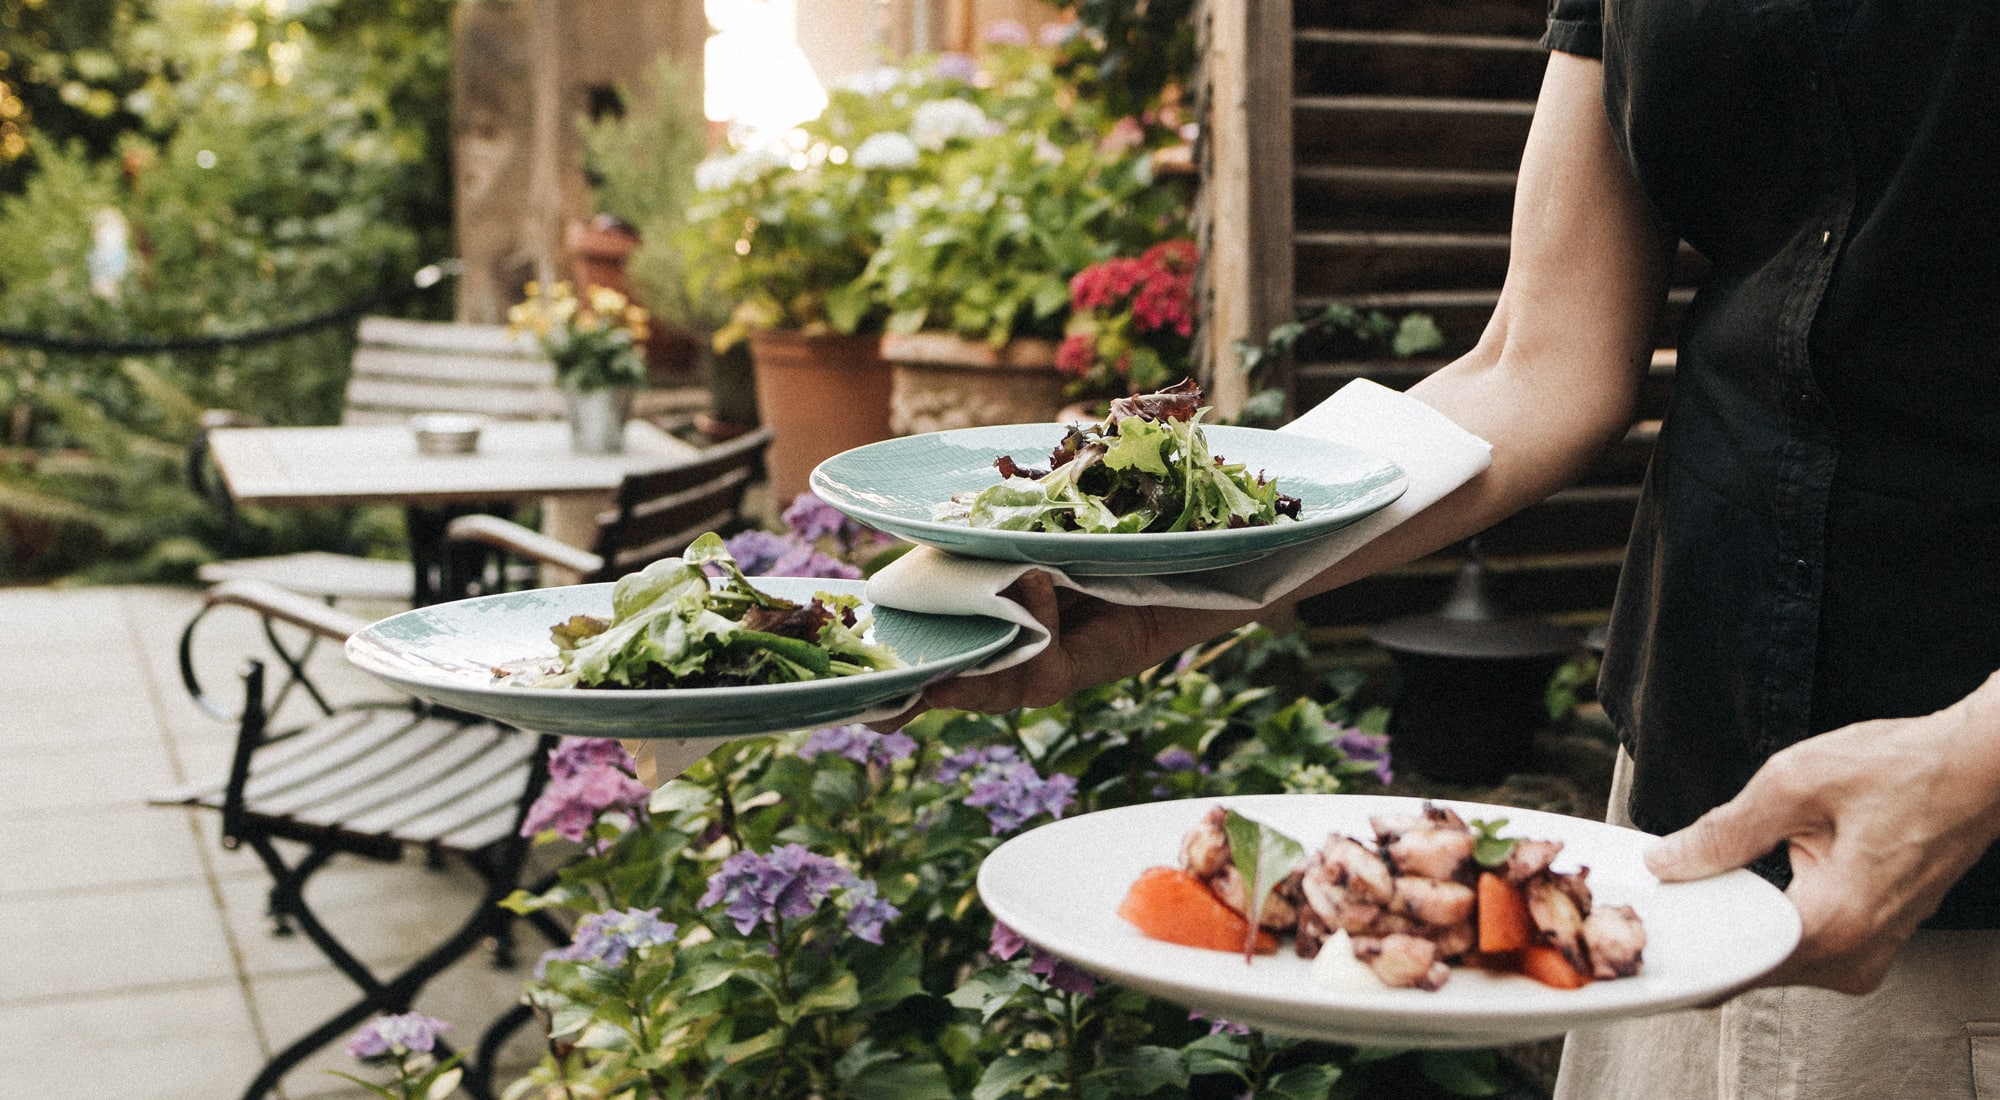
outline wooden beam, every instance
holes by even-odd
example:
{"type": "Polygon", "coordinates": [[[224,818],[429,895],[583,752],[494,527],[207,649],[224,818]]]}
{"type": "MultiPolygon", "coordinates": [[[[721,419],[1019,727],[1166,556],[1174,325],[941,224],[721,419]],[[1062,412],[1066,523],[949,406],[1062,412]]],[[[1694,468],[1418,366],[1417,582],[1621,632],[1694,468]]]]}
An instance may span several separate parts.
{"type": "MultiPolygon", "coordinates": [[[[1197,232],[1205,259],[1201,358],[1211,399],[1220,414],[1234,416],[1250,395],[1249,383],[1237,369],[1236,341],[1260,343],[1271,328],[1293,316],[1293,152],[1291,118],[1293,5],[1291,0],[1206,0],[1201,12],[1205,37],[1202,80],[1205,111],[1202,190],[1196,213],[1197,232]]],[[[1282,365],[1271,383],[1288,387],[1282,365]]]]}

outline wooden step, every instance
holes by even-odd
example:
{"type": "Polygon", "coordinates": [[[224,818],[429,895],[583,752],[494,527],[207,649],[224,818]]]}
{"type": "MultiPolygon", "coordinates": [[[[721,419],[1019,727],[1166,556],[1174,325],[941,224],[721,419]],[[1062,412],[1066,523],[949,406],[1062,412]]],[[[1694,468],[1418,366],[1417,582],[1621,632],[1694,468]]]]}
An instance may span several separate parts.
{"type": "Polygon", "coordinates": [[[1506,233],[1510,227],[1516,177],[1514,170],[1465,170],[1321,164],[1300,166],[1295,173],[1294,198],[1296,223],[1304,231],[1342,231],[1506,233]]]}
{"type": "Polygon", "coordinates": [[[1294,23],[1299,28],[1329,27],[1508,36],[1539,38],[1546,26],[1547,4],[1541,0],[1294,0],[1294,23]]]}
{"type": "Polygon", "coordinates": [[[1306,231],[1295,234],[1295,291],[1302,297],[1337,297],[1354,294],[1463,288],[1499,287],[1507,274],[1509,235],[1333,231],[1306,231]]]}
{"type": "MultiPolygon", "coordinates": [[[[1294,387],[1299,410],[1310,408],[1350,382],[1363,378],[1396,390],[1406,390],[1449,360],[1443,357],[1428,356],[1408,359],[1355,359],[1335,361],[1298,361],[1293,368],[1294,387]]],[[[1665,415],[1671,396],[1676,358],[1673,348],[1656,350],[1640,389],[1637,413],[1640,422],[1633,432],[1649,431],[1656,437],[1660,419],[1665,415]]]]}
{"type": "Polygon", "coordinates": [[[1297,95],[1408,95],[1492,99],[1535,99],[1548,54],[1533,38],[1415,32],[1301,27],[1294,35],[1294,90],[1297,95]]]}
{"type": "MultiPolygon", "coordinates": [[[[1498,290],[1434,290],[1342,296],[1299,296],[1295,306],[1306,316],[1317,312],[1336,299],[1358,309],[1379,311],[1395,319],[1416,311],[1429,315],[1444,334],[1446,354],[1456,355],[1471,347],[1490,319],[1498,299],[1498,290]]],[[[1676,287],[1669,290],[1661,328],[1654,341],[1659,346],[1671,346],[1694,292],[1692,287],[1676,287]]],[[[1371,354],[1365,349],[1356,349],[1339,337],[1325,340],[1302,340],[1298,353],[1301,361],[1332,360],[1371,354]]]]}
{"type": "Polygon", "coordinates": [[[1513,171],[1518,165],[1534,109],[1532,100],[1492,100],[1406,96],[1299,96],[1294,99],[1293,119],[1296,162],[1300,165],[1354,165],[1513,171]]]}

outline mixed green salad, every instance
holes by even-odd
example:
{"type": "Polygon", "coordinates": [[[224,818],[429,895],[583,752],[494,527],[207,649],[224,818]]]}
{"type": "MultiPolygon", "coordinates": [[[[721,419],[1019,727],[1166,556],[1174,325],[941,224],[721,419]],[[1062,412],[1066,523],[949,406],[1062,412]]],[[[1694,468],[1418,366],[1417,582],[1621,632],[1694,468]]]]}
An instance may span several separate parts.
{"type": "Polygon", "coordinates": [[[816,680],[902,667],[903,662],[885,646],[866,639],[869,623],[856,596],[819,593],[807,604],[772,596],[752,586],[718,536],[712,532],[700,536],[681,557],[663,559],[621,579],[613,586],[611,618],[577,614],[550,630],[558,651],[556,662],[513,679],[522,686],[648,689],[764,685],[816,680]],[[722,570],[721,584],[711,583],[708,565],[722,570]]]}
{"type": "Polygon", "coordinates": [[[1113,400],[1108,416],[1097,424],[1071,425],[1052,451],[1049,468],[1026,468],[1006,454],[995,460],[1003,480],[986,488],[958,493],[934,510],[934,519],[1002,530],[1103,533],[1184,532],[1260,526],[1300,517],[1301,500],[1278,492],[1275,482],[1211,453],[1200,422],[1205,412],[1200,387],[1189,379],[1163,391],[1113,400]]]}

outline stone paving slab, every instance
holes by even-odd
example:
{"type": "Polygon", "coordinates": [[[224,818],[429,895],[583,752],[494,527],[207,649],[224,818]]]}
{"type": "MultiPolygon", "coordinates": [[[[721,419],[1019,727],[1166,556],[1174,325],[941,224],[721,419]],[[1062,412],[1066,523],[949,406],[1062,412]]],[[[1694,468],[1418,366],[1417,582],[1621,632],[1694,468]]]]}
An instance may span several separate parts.
{"type": "MultiPolygon", "coordinates": [[[[142,1100],[217,1100],[238,1096],[269,1054],[352,1000],[354,987],[301,938],[273,939],[262,914],[267,877],[251,852],[222,850],[214,813],[145,805],[146,796],[226,767],[234,729],[196,708],[181,685],[174,652],[181,630],[200,604],[196,591],[171,587],[0,588],[0,660],[15,673],[0,678],[0,960],[0,1097],[118,1096],[142,1100]]],[[[371,965],[390,967],[414,957],[461,922],[477,899],[476,878],[462,869],[426,870],[420,860],[381,864],[342,857],[314,882],[313,905],[371,965]]],[[[542,943],[524,927],[520,967],[497,972],[477,953],[432,982],[416,1007],[457,1024],[452,1036],[469,1042],[514,1000],[542,943]]],[[[227,685],[244,657],[263,648],[254,618],[216,614],[201,628],[202,674],[227,685]]],[[[360,1069],[335,1047],[287,1075],[284,1100],[368,1096],[324,1071],[360,1069]]],[[[316,679],[339,700],[392,695],[325,645],[313,661],[316,679]]],[[[532,1026],[511,1045],[501,1073],[533,1063],[540,1038],[532,1026]]],[[[284,714],[303,718],[302,696],[284,714]]]]}

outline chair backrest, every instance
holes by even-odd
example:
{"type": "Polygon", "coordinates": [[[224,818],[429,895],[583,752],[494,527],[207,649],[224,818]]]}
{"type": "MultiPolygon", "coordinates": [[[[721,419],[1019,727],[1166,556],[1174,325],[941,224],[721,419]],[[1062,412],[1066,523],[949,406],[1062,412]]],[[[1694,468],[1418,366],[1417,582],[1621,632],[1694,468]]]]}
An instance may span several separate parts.
{"type": "Polygon", "coordinates": [[[351,424],[404,422],[413,414],[427,412],[477,413],[500,419],[556,419],[564,415],[563,401],[554,381],[554,367],[529,336],[510,334],[505,325],[418,321],[370,316],[361,320],[345,398],[343,422],[351,424]]]}
{"type": "Polygon", "coordinates": [[[600,515],[593,550],[604,563],[587,581],[613,581],[656,560],[678,554],[699,535],[710,530],[726,536],[754,525],[742,508],[747,489],[763,476],[763,458],[773,436],[770,428],[764,427],[706,449],[699,460],[654,471],[628,474],[616,494],[615,508],[600,515]]]}

